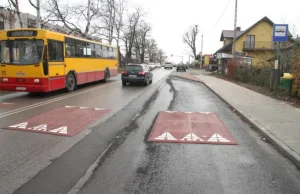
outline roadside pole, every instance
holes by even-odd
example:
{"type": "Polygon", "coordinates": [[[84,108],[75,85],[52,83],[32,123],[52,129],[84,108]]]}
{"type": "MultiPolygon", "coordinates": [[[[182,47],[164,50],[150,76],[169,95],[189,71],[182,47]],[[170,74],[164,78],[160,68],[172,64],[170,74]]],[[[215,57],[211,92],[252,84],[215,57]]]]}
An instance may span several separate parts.
{"type": "Polygon", "coordinates": [[[280,69],[281,71],[280,64],[280,43],[288,41],[288,25],[286,24],[274,24],[273,29],[273,42],[276,42],[276,59],[274,65],[275,86],[274,90],[275,96],[276,98],[277,92],[278,87],[279,89],[280,81],[280,69]]]}
{"type": "Polygon", "coordinates": [[[38,5],[36,6],[37,12],[37,17],[36,26],[39,30],[41,28],[40,19],[40,0],[37,0],[36,4],[38,5]]]}
{"type": "Polygon", "coordinates": [[[274,70],[275,72],[275,89],[274,87],[275,96],[276,98],[277,92],[277,88],[279,87],[280,81],[280,42],[275,43],[277,44],[276,47],[276,57],[274,70]]]}
{"type": "Polygon", "coordinates": [[[200,60],[200,69],[202,69],[202,63],[203,49],[203,33],[201,36],[201,47],[200,60]]]}

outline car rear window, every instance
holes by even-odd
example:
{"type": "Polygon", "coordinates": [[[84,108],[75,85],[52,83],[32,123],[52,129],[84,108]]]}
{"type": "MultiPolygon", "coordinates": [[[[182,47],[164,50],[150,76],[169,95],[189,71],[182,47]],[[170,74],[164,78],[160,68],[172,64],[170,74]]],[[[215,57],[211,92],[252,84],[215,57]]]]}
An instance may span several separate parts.
{"type": "Polygon", "coordinates": [[[132,65],[130,66],[126,66],[125,69],[127,71],[140,71],[138,72],[142,71],[143,71],[143,70],[142,66],[136,66],[138,65],[134,66],[136,65],[132,65]]]}

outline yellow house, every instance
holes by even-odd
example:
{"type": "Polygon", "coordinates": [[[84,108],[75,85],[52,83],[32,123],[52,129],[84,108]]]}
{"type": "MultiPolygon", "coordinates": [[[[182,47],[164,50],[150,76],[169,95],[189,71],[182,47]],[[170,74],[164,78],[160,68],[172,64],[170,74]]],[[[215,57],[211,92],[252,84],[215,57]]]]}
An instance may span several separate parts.
{"type": "MultiPolygon", "coordinates": [[[[269,60],[275,57],[275,50],[276,46],[272,40],[273,28],[274,23],[267,17],[264,17],[244,31],[241,31],[240,27],[236,27],[236,37],[235,50],[237,54],[245,56],[252,57],[252,64],[253,66],[270,64],[269,60]]],[[[234,35],[234,30],[223,30],[222,32],[220,41],[223,41],[223,47],[219,49],[216,53],[225,53],[232,54],[233,39],[234,35]]]]}

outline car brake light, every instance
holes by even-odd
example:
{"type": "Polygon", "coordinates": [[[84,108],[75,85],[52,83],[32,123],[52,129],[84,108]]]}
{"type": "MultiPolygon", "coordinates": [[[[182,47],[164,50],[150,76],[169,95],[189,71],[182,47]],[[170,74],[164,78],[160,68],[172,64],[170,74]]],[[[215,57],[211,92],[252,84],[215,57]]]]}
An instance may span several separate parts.
{"type": "Polygon", "coordinates": [[[147,73],[143,72],[139,72],[140,75],[145,75],[147,73]]]}
{"type": "Polygon", "coordinates": [[[126,74],[127,72],[126,71],[122,71],[122,74],[126,74]]]}

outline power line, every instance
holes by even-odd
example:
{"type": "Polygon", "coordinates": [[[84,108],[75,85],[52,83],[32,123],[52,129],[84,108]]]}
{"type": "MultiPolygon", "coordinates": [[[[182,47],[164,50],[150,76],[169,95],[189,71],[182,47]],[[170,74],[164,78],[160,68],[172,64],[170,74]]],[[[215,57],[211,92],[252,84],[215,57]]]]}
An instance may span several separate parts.
{"type": "Polygon", "coordinates": [[[231,0],[228,0],[228,2],[226,6],[221,15],[215,24],[212,28],[209,33],[211,33],[211,32],[219,22],[222,17],[226,11],[228,7],[229,3],[230,5],[231,0]]]}

